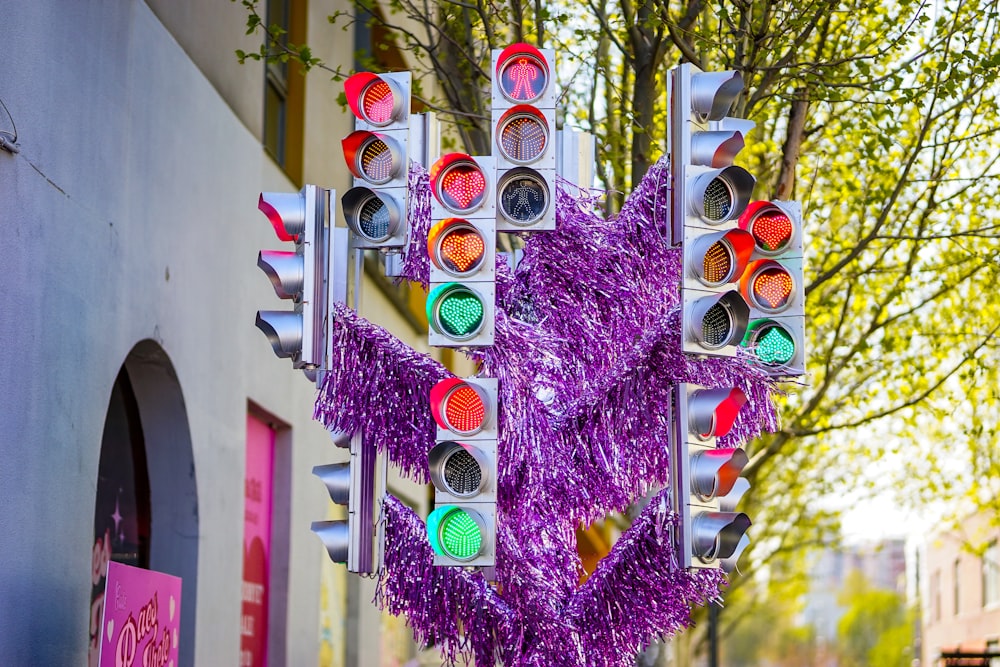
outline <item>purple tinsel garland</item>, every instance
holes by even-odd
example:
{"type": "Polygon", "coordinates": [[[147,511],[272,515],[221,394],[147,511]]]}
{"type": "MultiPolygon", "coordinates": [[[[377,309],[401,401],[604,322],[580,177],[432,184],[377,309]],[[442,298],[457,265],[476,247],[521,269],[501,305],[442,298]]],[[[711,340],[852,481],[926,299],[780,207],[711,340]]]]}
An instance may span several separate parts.
{"type": "MultiPolygon", "coordinates": [[[[434,566],[422,521],[395,500],[386,501],[386,560],[378,600],[389,612],[406,614],[418,642],[438,645],[451,664],[461,655],[487,666],[497,657],[506,665],[628,665],[636,651],[657,637],[674,633],[687,626],[690,607],[717,596],[722,576],[713,571],[680,570],[667,532],[676,519],[668,505],[669,493],[657,494],[582,587],[575,534],[609,512],[620,511],[668,482],[670,410],[674,382],[741,387],[749,399],[722,445],[737,445],[778,426],[771,381],[742,358],[694,358],[680,352],[680,252],[666,241],[668,168],[663,160],[650,170],[613,220],[596,214],[594,197],[560,182],[556,204],[558,229],[526,236],[523,259],[514,272],[498,261],[495,345],[471,352],[487,377],[499,378],[500,390],[497,575],[502,594],[491,589],[480,574],[434,566]]],[[[426,454],[436,434],[428,406],[429,388],[449,372],[345,307],[336,310],[334,330],[338,361],[323,379],[315,415],[330,429],[363,430],[404,474],[422,483],[427,479],[426,454]]],[[[425,245],[430,225],[430,193],[426,169],[411,163],[409,209],[412,235],[404,256],[402,277],[426,285],[430,269],[425,245]]]]}
{"type": "Polygon", "coordinates": [[[406,476],[422,483],[429,481],[427,453],[434,440],[434,423],[427,402],[431,387],[438,381],[451,375],[442,365],[428,356],[415,351],[384,330],[361,317],[344,304],[336,304],[332,316],[333,349],[339,353],[328,371],[323,376],[313,415],[330,431],[363,432],[367,441],[375,444],[406,476]]]}

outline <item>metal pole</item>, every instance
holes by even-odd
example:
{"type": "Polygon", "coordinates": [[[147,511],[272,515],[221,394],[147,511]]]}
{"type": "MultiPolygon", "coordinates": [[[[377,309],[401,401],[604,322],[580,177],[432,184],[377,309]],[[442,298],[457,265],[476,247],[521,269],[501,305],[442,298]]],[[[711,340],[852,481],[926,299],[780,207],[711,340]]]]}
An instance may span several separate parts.
{"type": "Polygon", "coordinates": [[[709,655],[709,667],[719,667],[718,625],[718,619],[720,607],[717,603],[713,602],[709,604],[708,614],[708,633],[709,655]]]}

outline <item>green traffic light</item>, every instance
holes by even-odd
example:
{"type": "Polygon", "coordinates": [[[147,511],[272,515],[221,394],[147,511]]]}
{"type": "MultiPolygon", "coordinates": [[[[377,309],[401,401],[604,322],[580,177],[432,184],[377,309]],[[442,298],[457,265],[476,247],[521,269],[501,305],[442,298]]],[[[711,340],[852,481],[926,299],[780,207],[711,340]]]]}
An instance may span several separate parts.
{"type": "Polygon", "coordinates": [[[428,296],[427,309],[428,320],[442,333],[459,340],[473,337],[483,327],[485,308],[482,298],[473,290],[458,283],[448,283],[434,288],[428,296]]]}
{"type": "Polygon", "coordinates": [[[480,527],[466,511],[457,508],[444,517],[440,525],[441,541],[442,546],[447,554],[459,560],[467,560],[475,557],[480,553],[482,546],[482,533],[480,527]]]}
{"type": "Polygon", "coordinates": [[[436,508],[429,516],[427,522],[428,538],[435,553],[459,561],[470,561],[481,553],[483,545],[483,528],[470,511],[454,505],[447,505],[436,508]]]}
{"type": "Polygon", "coordinates": [[[789,363],[795,356],[795,343],[790,333],[782,327],[774,323],[770,323],[759,327],[748,333],[748,338],[752,338],[752,348],[755,355],[761,362],[770,365],[781,365],[789,363]]]}

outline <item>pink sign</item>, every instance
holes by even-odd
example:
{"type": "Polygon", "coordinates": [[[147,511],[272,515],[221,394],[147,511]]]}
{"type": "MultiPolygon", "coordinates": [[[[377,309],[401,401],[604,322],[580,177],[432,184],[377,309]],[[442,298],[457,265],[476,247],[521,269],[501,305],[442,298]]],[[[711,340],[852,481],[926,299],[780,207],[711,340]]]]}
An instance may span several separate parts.
{"type": "Polygon", "coordinates": [[[104,667],[129,667],[135,665],[146,667],[175,667],[178,663],[178,650],[180,621],[181,579],[176,577],[111,561],[107,571],[99,666],[104,667]]]}
{"type": "Polygon", "coordinates": [[[271,536],[275,432],[268,424],[252,415],[248,415],[247,426],[244,526],[243,580],[242,587],[240,667],[265,667],[267,660],[268,618],[268,589],[271,536]]]}

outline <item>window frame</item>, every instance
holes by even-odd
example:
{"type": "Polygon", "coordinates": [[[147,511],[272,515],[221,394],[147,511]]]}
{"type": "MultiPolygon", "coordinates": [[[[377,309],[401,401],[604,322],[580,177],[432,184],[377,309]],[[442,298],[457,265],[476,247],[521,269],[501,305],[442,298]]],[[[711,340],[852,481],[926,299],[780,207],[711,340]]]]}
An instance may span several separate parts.
{"type": "Polygon", "coordinates": [[[983,608],[991,608],[1000,607],[1000,541],[995,538],[987,543],[982,555],[981,562],[982,604],[983,608]]]}
{"type": "MultiPolygon", "coordinates": [[[[296,185],[301,185],[303,180],[304,116],[305,78],[300,64],[293,59],[275,61],[265,60],[263,75],[263,110],[261,142],[265,150],[296,185]],[[271,111],[272,94],[277,108],[271,111]]],[[[305,42],[307,13],[305,0],[268,0],[265,12],[266,27],[277,25],[283,31],[277,40],[281,46],[305,42]]]]}

